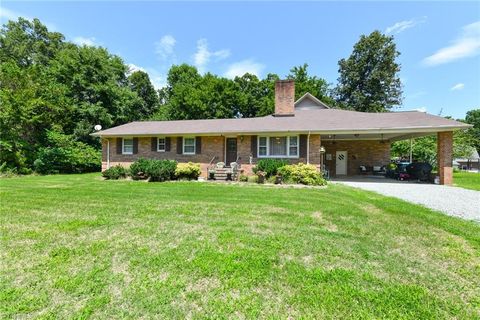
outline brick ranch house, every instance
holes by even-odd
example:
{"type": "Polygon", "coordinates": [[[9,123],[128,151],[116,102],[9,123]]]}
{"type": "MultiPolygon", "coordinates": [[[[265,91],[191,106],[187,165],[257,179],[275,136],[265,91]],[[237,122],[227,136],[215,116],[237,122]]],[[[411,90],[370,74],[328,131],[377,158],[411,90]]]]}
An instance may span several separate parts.
{"type": "Polygon", "coordinates": [[[320,146],[325,148],[322,160],[331,176],[356,175],[360,166],[380,166],[390,163],[390,143],[394,141],[434,134],[438,134],[438,165],[441,184],[452,184],[452,157],[453,131],[470,127],[466,124],[421,112],[401,112],[369,113],[332,109],[309,93],[294,102],[295,85],[293,80],[277,81],[275,88],[275,113],[270,116],[251,118],[167,121],[149,121],[133,122],[93,133],[102,139],[102,170],[118,164],[127,166],[139,158],[172,159],[181,162],[191,161],[201,164],[202,172],[205,176],[211,164],[221,161],[226,163],[239,162],[245,173],[249,174],[258,160],[264,158],[277,158],[286,159],[291,163],[303,162],[313,164],[320,168],[321,160],[320,146]]]}

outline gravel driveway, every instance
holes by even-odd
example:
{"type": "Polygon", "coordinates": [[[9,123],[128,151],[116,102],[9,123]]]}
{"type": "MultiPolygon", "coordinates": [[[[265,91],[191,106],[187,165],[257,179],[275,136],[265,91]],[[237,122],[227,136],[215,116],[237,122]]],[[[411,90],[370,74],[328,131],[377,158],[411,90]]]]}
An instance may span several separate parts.
{"type": "Polygon", "coordinates": [[[333,181],[336,183],[341,183],[350,186],[376,192],[388,196],[394,197],[414,203],[422,205],[432,209],[440,211],[449,215],[463,218],[469,220],[475,220],[480,222],[480,192],[461,188],[439,185],[401,182],[397,182],[394,180],[375,179],[371,182],[368,178],[363,181],[356,181],[352,179],[354,181],[333,181]]]}

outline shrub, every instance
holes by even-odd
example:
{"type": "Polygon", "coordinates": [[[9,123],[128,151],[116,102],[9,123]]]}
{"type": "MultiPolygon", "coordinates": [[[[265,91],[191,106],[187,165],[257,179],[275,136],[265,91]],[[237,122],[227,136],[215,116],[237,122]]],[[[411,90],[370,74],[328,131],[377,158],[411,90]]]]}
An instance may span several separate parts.
{"type": "Polygon", "coordinates": [[[248,178],[250,178],[246,175],[242,174],[239,176],[239,181],[242,182],[248,182],[248,178]]]}
{"type": "Polygon", "coordinates": [[[197,180],[200,175],[201,175],[201,171],[200,164],[196,163],[189,162],[187,163],[182,163],[178,164],[175,171],[175,175],[177,179],[197,180]]]}
{"type": "Polygon", "coordinates": [[[148,178],[147,174],[146,174],[148,166],[155,160],[151,160],[141,158],[131,164],[130,169],[130,173],[131,177],[135,180],[146,179],[148,178]]]}
{"type": "Polygon", "coordinates": [[[317,170],[315,166],[301,163],[294,165],[287,165],[279,169],[279,174],[282,175],[284,181],[288,183],[294,183],[308,185],[326,185],[326,181],[317,170]]]}
{"type": "Polygon", "coordinates": [[[18,173],[18,172],[17,168],[13,167],[13,168],[7,166],[7,162],[3,162],[0,166],[0,177],[12,177],[17,175],[18,173]]]}
{"type": "Polygon", "coordinates": [[[275,184],[277,179],[276,176],[270,176],[267,180],[267,182],[271,184],[275,184]]]}
{"type": "Polygon", "coordinates": [[[100,151],[82,142],[76,141],[73,136],[67,135],[50,130],[47,134],[47,139],[48,147],[41,147],[34,162],[34,167],[37,172],[42,174],[65,173],[79,173],[100,171],[101,155],[100,151]]]}
{"type": "Polygon", "coordinates": [[[278,173],[278,169],[288,164],[288,162],[284,160],[278,159],[261,159],[253,169],[253,172],[256,173],[259,171],[264,171],[267,178],[274,176],[278,173]]]}
{"type": "Polygon", "coordinates": [[[177,166],[177,162],[173,160],[150,160],[150,164],[146,167],[146,174],[150,179],[151,182],[157,181],[161,182],[171,180],[175,178],[175,171],[177,166]]]}
{"type": "Polygon", "coordinates": [[[253,176],[248,176],[248,182],[251,183],[258,183],[258,176],[256,175],[251,175],[253,176]]]}
{"type": "Polygon", "coordinates": [[[128,170],[122,166],[121,165],[117,165],[112,167],[102,172],[102,175],[105,179],[110,180],[117,180],[121,178],[126,178],[128,174],[128,170]]]}

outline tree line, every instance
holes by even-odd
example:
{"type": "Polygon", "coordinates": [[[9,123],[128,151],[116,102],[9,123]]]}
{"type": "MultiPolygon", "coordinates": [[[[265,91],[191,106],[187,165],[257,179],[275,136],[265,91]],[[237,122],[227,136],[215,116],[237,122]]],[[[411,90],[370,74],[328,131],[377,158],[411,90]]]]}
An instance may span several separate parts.
{"type": "MultiPolygon", "coordinates": [[[[231,80],[210,73],[200,74],[195,67],[185,64],[172,66],[168,72],[166,86],[158,90],[154,88],[147,73],[140,71],[132,71],[120,57],[101,47],[77,45],[66,40],[64,34],[49,31],[38,19],[29,20],[20,18],[2,26],[0,32],[0,168],[10,167],[25,173],[35,169],[41,172],[81,172],[98,170],[100,163],[100,142],[89,135],[97,124],[107,128],[133,121],[152,120],[202,119],[263,116],[274,113],[274,83],[281,77],[276,74],[267,74],[263,79],[249,73],[231,80]]],[[[308,91],[332,107],[368,112],[385,112],[402,103],[402,90],[399,76],[400,66],[396,61],[399,54],[392,37],[374,31],[370,35],[361,37],[350,57],[339,61],[339,83],[334,87],[324,79],[308,73],[308,64],[293,67],[285,77],[296,81],[296,99],[308,91]]]]}

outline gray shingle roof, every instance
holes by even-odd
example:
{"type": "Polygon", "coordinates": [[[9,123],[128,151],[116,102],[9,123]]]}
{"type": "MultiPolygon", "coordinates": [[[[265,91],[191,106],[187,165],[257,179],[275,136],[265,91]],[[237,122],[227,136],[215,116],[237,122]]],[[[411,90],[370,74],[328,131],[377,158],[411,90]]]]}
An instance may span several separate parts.
{"type": "Polygon", "coordinates": [[[331,134],[353,132],[369,132],[373,133],[386,132],[423,132],[446,131],[471,127],[464,123],[425,113],[413,111],[406,112],[368,113],[335,109],[321,109],[319,110],[296,110],[294,116],[286,117],[264,116],[266,117],[231,119],[192,120],[166,121],[149,121],[133,122],[94,133],[95,136],[138,136],[161,135],[188,135],[227,134],[231,133],[246,134],[284,132],[293,132],[300,133],[305,132],[331,134]]]}

